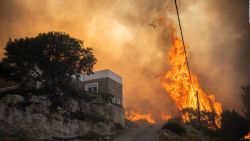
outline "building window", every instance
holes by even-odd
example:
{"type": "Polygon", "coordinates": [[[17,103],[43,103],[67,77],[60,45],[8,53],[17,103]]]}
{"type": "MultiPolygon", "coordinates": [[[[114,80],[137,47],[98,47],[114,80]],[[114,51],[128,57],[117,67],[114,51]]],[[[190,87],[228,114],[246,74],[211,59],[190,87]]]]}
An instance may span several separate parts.
{"type": "Polygon", "coordinates": [[[121,99],[117,98],[117,104],[120,105],[120,100],[121,99]]]}
{"type": "Polygon", "coordinates": [[[116,101],[114,97],[112,99],[112,103],[115,104],[115,100],[116,101]]]}
{"type": "Polygon", "coordinates": [[[121,99],[113,97],[111,100],[113,100],[110,102],[117,105],[121,105],[122,107],[122,103],[121,99]]]}
{"type": "Polygon", "coordinates": [[[85,91],[87,91],[93,93],[98,93],[98,83],[88,83],[90,84],[85,84],[85,91]]]}

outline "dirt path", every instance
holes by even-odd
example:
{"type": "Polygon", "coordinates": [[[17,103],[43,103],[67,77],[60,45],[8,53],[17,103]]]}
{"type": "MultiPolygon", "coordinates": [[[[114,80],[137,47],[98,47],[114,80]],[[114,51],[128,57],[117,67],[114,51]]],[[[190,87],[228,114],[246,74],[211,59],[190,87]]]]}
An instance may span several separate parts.
{"type": "Polygon", "coordinates": [[[159,135],[158,133],[160,129],[160,126],[156,125],[152,126],[148,126],[135,128],[128,128],[124,129],[124,131],[116,137],[114,141],[159,141],[159,135]]]}

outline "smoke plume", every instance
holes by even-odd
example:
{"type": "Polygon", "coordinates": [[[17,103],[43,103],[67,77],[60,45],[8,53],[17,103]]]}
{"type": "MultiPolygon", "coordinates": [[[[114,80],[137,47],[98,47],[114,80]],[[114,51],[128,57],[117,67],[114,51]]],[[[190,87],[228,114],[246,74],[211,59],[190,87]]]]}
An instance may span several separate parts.
{"type": "MultiPolygon", "coordinates": [[[[6,43],[9,38],[19,38],[27,36],[36,36],[38,33],[52,31],[60,31],[68,33],[72,36],[80,39],[84,41],[85,46],[93,48],[98,61],[95,70],[106,69],[110,69],[123,77],[123,84],[124,104],[127,109],[143,113],[151,112],[156,120],[160,120],[161,112],[175,114],[176,108],[162,88],[160,82],[160,77],[169,67],[166,60],[167,51],[170,43],[168,37],[168,29],[160,26],[155,22],[160,15],[166,17],[178,27],[174,4],[174,0],[160,0],[156,1],[148,0],[140,0],[136,1],[132,0],[100,0],[96,1],[88,0],[76,0],[72,1],[64,0],[0,0],[0,56],[3,57],[4,49],[6,43]]],[[[189,59],[191,67],[191,71],[199,76],[199,80],[207,92],[214,94],[217,100],[222,102],[224,109],[235,109],[240,110],[241,103],[240,94],[241,93],[240,86],[246,82],[247,78],[250,74],[250,66],[248,61],[250,60],[250,42],[248,16],[248,0],[226,0],[218,1],[214,0],[208,1],[197,0],[183,1],[179,0],[180,16],[182,23],[185,40],[189,47],[189,59]]]]}

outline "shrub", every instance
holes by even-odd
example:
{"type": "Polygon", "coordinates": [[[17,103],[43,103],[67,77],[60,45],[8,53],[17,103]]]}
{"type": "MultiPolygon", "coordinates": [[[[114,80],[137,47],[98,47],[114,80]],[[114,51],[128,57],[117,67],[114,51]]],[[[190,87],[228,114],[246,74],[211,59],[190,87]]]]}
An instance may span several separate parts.
{"type": "Polygon", "coordinates": [[[168,130],[179,135],[181,135],[186,134],[186,130],[183,126],[178,123],[172,122],[168,122],[164,124],[161,129],[164,130],[168,130]]]}
{"type": "Polygon", "coordinates": [[[232,140],[238,140],[248,133],[248,125],[247,120],[238,113],[235,111],[224,111],[222,114],[222,121],[221,132],[221,136],[225,138],[225,139],[232,140]]]}

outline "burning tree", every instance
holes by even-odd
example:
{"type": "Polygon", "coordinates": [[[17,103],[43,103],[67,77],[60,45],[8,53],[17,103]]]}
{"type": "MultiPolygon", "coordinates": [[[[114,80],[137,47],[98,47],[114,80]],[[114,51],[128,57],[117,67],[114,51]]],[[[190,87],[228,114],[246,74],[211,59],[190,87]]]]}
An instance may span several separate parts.
{"type": "Polygon", "coordinates": [[[191,116],[195,113],[192,111],[199,111],[201,120],[205,120],[210,125],[207,127],[214,127],[213,122],[216,127],[220,128],[221,124],[220,120],[221,120],[222,107],[220,103],[216,101],[214,95],[208,95],[201,87],[198,81],[198,79],[193,73],[190,81],[190,78],[186,60],[185,51],[183,47],[182,41],[177,37],[176,33],[176,29],[170,24],[165,21],[165,19],[161,18],[160,23],[167,27],[171,30],[170,35],[172,44],[170,49],[168,53],[168,61],[171,67],[171,69],[166,72],[162,77],[161,81],[163,87],[175,103],[177,107],[181,112],[181,118],[184,123],[190,122],[198,117],[191,116]],[[215,116],[203,116],[209,114],[215,114],[215,116]]]}
{"type": "Polygon", "coordinates": [[[183,115],[185,115],[185,117],[187,117],[189,121],[188,122],[192,125],[197,126],[208,127],[212,129],[217,129],[218,127],[216,123],[216,120],[217,116],[215,112],[201,111],[200,112],[198,117],[198,111],[196,109],[190,108],[186,108],[181,111],[182,116],[183,115]]]}

